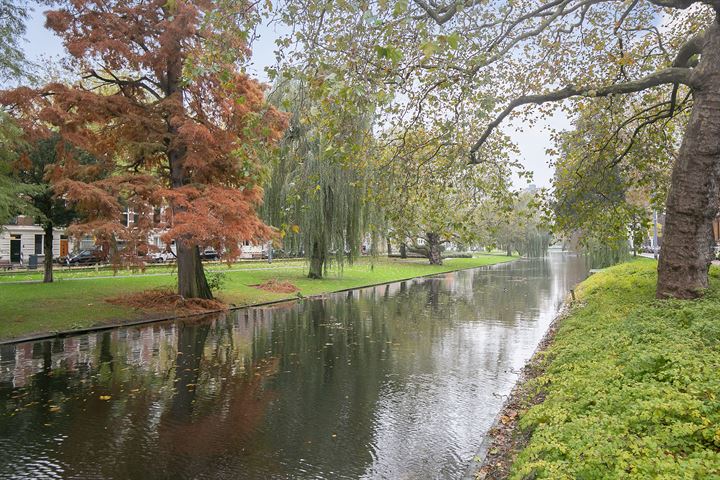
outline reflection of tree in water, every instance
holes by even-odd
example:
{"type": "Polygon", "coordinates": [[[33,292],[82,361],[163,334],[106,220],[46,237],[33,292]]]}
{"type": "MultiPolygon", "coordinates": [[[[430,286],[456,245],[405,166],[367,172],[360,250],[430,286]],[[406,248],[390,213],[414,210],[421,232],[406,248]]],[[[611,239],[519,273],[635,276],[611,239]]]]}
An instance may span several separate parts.
{"type": "MultiPolygon", "coordinates": [[[[170,406],[160,420],[159,432],[161,457],[168,461],[163,471],[191,479],[200,474],[206,475],[220,468],[216,461],[218,457],[237,458],[226,463],[252,463],[255,450],[262,446],[253,441],[253,435],[262,422],[272,394],[263,388],[265,377],[277,373],[277,361],[261,359],[250,364],[247,374],[237,376],[233,374],[237,364],[219,361],[219,356],[207,356],[206,340],[211,327],[208,322],[194,325],[184,325],[180,327],[174,391],[170,406]],[[206,395],[203,386],[211,383],[218,385],[210,395],[206,395]],[[214,364],[211,375],[205,366],[205,362],[214,364]]],[[[209,349],[211,354],[220,352],[217,347],[223,342],[215,341],[216,346],[209,349]]],[[[221,337],[225,335],[227,330],[216,330],[221,337]]]]}
{"type": "MultiPolygon", "coordinates": [[[[412,280],[280,306],[243,310],[223,316],[138,329],[116,330],[77,339],[75,345],[96,337],[97,341],[84,348],[88,358],[82,361],[61,359],[62,342],[38,342],[31,353],[39,368],[24,389],[0,384],[0,437],[8,448],[0,457],[0,468],[22,468],[14,459],[42,455],[63,465],[65,475],[128,478],[205,476],[262,478],[273,475],[308,476],[337,472],[350,476],[361,476],[373,462],[372,449],[378,430],[378,403],[416,383],[418,373],[439,375],[453,362],[441,356],[463,356],[465,346],[493,342],[498,349],[513,349],[510,340],[496,337],[493,325],[512,326],[524,321],[518,310],[529,315],[574,280],[541,260],[500,267],[492,275],[480,270],[442,277],[412,280]],[[484,331],[488,338],[472,338],[472,344],[454,338],[474,321],[489,326],[484,331]],[[16,407],[21,407],[12,418],[5,415],[16,407]],[[60,407],[60,412],[50,412],[51,405],[60,407]]],[[[497,357],[488,358],[487,371],[498,368],[497,357]]],[[[496,336],[511,335],[501,328],[496,336]]],[[[2,350],[3,360],[11,354],[2,350]]]]}
{"type": "MultiPolygon", "coordinates": [[[[177,342],[176,364],[168,363],[165,372],[158,375],[125,364],[128,345],[113,340],[109,331],[102,335],[93,362],[85,367],[86,375],[80,379],[78,372],[52,368],[50,342],[36,343],[34,355],[42,356],[44,368],[34,376],[25,389],[1,389],[2,407],[11,409],[25,404],[10,420],[2,417],[0,432],[18,446],[16,454],[27,457],[37,448],[63,467],[65,474],[114,478],[142,478],[172,475],[189,478],[216,468],[217,455],[237,454],[261,422],[270,397],[262,388],[264,378],[278,370],[272,361],[264,361],[248,369],[248,374],[236,375],[236,365],[205,358],[206,344],[212,323],[206,319],[193,323],[181,322],[178,327],[177,342]],[[222,378],[229,380],[210,395],[204,395],[207,384],[222,378]],[[213,379],[205,372],[204,362],[215,363],[213,379]],[[53,440],[60,433],[64,437],[60,445],[53,440]],[[46,430],[38,432],[38,425],[46,425],[46,430]],[[69,398],[63,399],[63,392],[68,392],[69,398]],[[156,418],[159,406],[162,414],[156,418]]],[[[10,468],[22,469],[21,463],[10,468]]],[[[4,467],[0,455],[0,470],[4,467]]]]}

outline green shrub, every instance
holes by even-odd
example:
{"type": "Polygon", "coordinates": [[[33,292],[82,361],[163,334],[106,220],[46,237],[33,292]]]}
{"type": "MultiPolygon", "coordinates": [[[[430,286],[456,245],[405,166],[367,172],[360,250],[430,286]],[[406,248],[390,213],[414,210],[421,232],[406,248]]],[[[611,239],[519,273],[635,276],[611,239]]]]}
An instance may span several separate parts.
{"type": "Polygon", "coordinates": [[[531,439],[514,464],[512,478],[591,479],[720,479],[720,285],[716,270],[712,273],[711,287],[703,299],[689,302],[654,300],[656,262],[647,260],[622,264],[592,276],[577,289],[581,305],[563,323],[547,356],[547,371],[535,381],[546,391],[545,401],[529,410],[521,419],[520,427],[533,433],[531,439]]]}
{"type": "Polygon", "coordinates": [[[209,271],[206,275],[207,282],[210,289],[214,292],[216,292],[222,289],[226,281],[226,275],[224,272],[214,271],[209,271]]]}

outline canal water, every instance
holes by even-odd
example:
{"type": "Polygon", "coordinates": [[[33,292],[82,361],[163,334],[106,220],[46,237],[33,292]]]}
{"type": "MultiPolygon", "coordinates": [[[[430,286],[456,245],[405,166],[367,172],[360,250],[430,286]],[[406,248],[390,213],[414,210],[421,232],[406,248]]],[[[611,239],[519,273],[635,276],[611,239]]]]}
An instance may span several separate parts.
{"type": "Polygon", "coordinates": [[[369,478],[414,479],[462,477],[517,377],[517,372],[530,357],[570,289],[587,274],[582,258],[552,253],[549,257],[389,284],[278,305],[246,309],[204,318],[122,328],[52,340],[0,346],[0,478],[163,479],[369,478]]]}

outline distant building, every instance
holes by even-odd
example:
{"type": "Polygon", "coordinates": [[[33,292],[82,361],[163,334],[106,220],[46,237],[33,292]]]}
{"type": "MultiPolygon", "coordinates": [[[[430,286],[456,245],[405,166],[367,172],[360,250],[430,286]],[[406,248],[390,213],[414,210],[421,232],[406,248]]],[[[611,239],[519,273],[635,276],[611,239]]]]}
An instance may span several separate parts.
{"type": "MultiPolygon", "coordinates": [[[[33,217],[18,216],[8,224],[0,227],[0,261],[9,261],[14,264],[27,263],[30,255],[44,256],[47,252],[44,251],[44,229],[39,225],[33,224],[33,217]]],[[[69,251],[69,241],[64,230],[54,228],[52,258],[68,255],[69,251]]]]}
{"type": "MultiPolygon", "coordinates": [[[[17,216],[8,225],[0,225],[0,262],[4,263],[8,261],[13,264],[27,264],[31,254],[40,256],[39,263],[44,257],[44,229],[39,225],[33,223],[33,218],[26,216],[17,216]]],[[[98,243],[93,236],[85,236],[80,239],[70,239],[65,229],[54,229],[52,258],[65,257],[70,253],[93,248],[98,243]]],[[[268,252],[268,244],[262,244],[256,245],[249,241],[242,241],[240,258],[244,259],[265,258],[268,252]]],[[[167,246],[161,239],[166,230],[159,228],[152,231],[148,237],[148,244],[158,251],[165,251],[169,248],[172,252],[176,253],[174,242],[167,246]]],[[[138,221],[138,216],[131,211],[125,211],[120,221],[126,227],[130,227],[138,221]]]]}

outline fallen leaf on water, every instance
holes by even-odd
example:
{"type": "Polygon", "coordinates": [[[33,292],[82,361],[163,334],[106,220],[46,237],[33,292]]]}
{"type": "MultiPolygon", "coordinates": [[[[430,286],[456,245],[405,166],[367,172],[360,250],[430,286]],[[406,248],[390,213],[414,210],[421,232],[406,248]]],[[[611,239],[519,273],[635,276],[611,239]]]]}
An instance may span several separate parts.
{"type": "Polygon", "coordinates": [[[111,395],[102,395],[98,397],[100,400],[107,401],[111,399],[111,395]]]}

